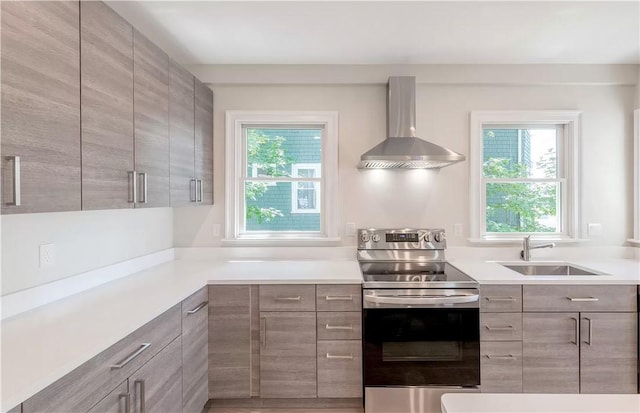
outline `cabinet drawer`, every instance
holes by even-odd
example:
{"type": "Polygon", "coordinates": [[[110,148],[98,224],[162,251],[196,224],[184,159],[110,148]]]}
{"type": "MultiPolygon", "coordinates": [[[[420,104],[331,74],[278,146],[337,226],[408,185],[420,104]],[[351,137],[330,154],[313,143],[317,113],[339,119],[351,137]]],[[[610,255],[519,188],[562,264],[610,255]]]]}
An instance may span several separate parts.
{"type": "Polygon", "coordinates": [[[317,299],[317,311],[360,311],[362,302],[361,295],[361,285],[317,285],[316,289],[317,299]]]}
{"type": "Polygon", "coordinates": [[[317,375],[318,397],[323,398],[351,398],[362,397],[362,345],[361,341],[319,341],[317,344],[317,375]]]}
{"type": "Polygon", "coordinates": [[[259,285],[259,305],[260,311],[315,311],[316,307],[315,302],[316,293],[315,289],[315,285],[259,285]]]}
{"type": "Polygon", "coordinates": [[[522,342],[482,342],[481,347],[481,392],[511,393],[509,392],[518,393],[522,392],[523,365],[522,358],[522,342]]]}
{"type": "Polygon", "coordinates": [[[547,312],[560,311],[567,311],[576,312],[587,311],[596,312],[600,311],[615,312],[637,312],[637,295],[635,286],[599,285],[526,285],[523,289],[523,311],[543,311],[547,312]]]}
{"type": "Polygon", "coordinates": [[[361,312],[317,312],[317,340],[361,340],[361,312]]]}
{"type": "Polygon", "coordinates": [[[88,411],[129,376],[143,365],[169,343],[180,335],[180,325],[181,321],[180,304],[178,304],[107,349],[49,386],[23,403],[23,412],[63,412],[88,411]],[[115,365],[122,366],[115,369],[115,365]]]}
{"type": "Polygon", "coordinates": [[[518,285],[481,285],[480,290],[481,297],[480,308],[481,312],[522,312],[522,286],[518,285]]]}
{"type": "Polygon", "coordinates": [[[522,313],[482,313],[480,317],[480,337],[482,341],[515,341],[522,340],[522,313]]]}

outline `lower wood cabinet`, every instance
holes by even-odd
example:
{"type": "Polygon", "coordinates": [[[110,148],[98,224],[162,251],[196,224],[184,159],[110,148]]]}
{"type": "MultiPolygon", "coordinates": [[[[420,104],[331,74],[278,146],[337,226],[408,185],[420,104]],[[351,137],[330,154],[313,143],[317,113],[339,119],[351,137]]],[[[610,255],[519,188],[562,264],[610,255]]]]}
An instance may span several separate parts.
{"type": "Polygon", "coordinates": [[[131,412],[131,395],[128,391],[128,380],[126,380],[122,383],[87,413],[116,413],[131,412]]]}
{"type": "Polygon", "coordinates": [[[182,377],[183,403],[183,412],[189,412],[200,413],[209,399],[208,391],[208,290],[206,286],[182,302],[182,359],[183,373],[182,377]]]}
{"type": "Polygon", "coordinates": [[[260,312],[261,325],[260,378],[260,394],[262,398],[313,398],[317,396],[316,381],[316,312],[288,312],[260,312]]]}
{"type": "Polygon", "coordinates": [[[362,342],[359,340],[336,340],[334,341],[318,341],[317,346],[317,396],[323,398],[357,398],[362,397],[362,342]]]}
{"type": "Polygon", "coordinates": [[[523,388],[522,365],[522,342],[518,341],[509,341],[505,342],[481,342],[481,391],[488,393],[521,393],[523,388]]]}

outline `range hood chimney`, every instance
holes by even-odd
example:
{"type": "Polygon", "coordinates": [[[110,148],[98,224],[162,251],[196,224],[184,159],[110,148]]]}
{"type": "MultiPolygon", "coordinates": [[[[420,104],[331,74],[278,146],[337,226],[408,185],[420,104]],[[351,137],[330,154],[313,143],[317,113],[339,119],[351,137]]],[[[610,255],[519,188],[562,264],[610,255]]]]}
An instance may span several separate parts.
{"type": "Polygon", "coordinates": [[[361,156],[361,160],[358,165],[358,169],[414,169],[441,168],[465,160],[465,156],[449,149],[420,139],[415,136],[415,100],[416,82],[415,77],[409,76],[389,77],[388,86],[387,117],[388,138],[361,156]]]}

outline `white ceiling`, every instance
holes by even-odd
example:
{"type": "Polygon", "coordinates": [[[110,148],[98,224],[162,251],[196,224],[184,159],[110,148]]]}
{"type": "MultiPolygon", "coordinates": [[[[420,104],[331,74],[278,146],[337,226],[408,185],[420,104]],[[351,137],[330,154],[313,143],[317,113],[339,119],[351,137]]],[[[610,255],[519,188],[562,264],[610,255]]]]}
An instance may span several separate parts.
{"type": "Polygon", "coordinates": [[[109,5],[169,53],[177,61],[187,64],[542,64],[565,63],[594,64],[640,64],[640,1],[512,1],[479,1],[408,1],[286,1],[282,2],[262,1],[255,2],[237,1],[108,1],[109,5]]]}

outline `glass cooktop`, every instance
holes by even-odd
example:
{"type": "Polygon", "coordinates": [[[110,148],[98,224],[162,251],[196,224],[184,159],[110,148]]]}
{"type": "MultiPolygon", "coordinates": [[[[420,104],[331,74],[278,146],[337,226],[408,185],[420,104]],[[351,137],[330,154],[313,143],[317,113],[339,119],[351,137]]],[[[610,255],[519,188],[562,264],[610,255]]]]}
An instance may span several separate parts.
{"type": "Polygon", "coordinates": [[[364,288],[397,288],[401,287],[412,288],[474,288],[478,285],[475,280],[445,261],[411,262],[403,262],[394,261],[390,262],[359,262],[364,281],[364,288]]]}

